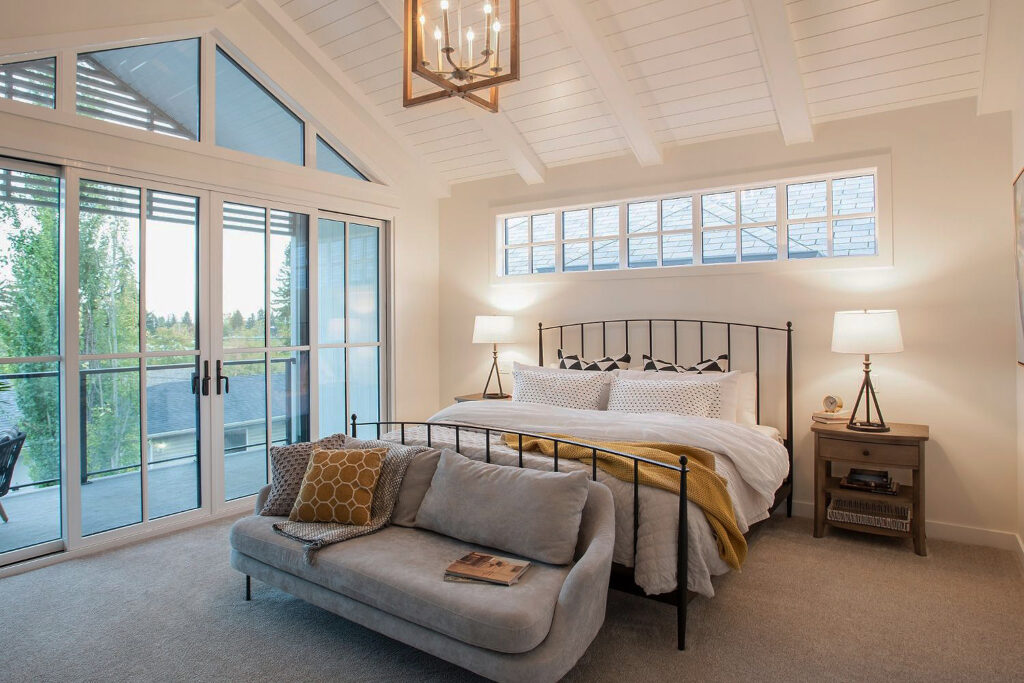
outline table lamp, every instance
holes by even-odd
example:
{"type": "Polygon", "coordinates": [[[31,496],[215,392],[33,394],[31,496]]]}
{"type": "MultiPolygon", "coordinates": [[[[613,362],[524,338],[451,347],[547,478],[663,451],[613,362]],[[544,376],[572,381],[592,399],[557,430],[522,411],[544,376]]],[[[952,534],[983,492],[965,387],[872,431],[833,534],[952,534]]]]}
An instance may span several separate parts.
{"type": "Polygon", "coordinates": [[[514,321],[513,316],[501,315],[494,316],[486,315],[477,315],[475,319],[473,343],[478,344],[492,344],[492,364],[483,393],[483,399],[503,399],[509,396],[503,392],[497,358],[497,343],[512,343],[514,339],[513,331],[514,321]],[[492,376],[497,376],[498,393],[488,393],[489,386],[492,376]]]}
{"type": "Polygon", "coordinates": [[[841,353],[864,354],[863,364],[864,378],[850,416],[847,429],[866,432],[887,432],[891,430],[884,422],[870,376],[870,354],[903,352],[903,343],[897,310],[854,310],[835,312],[832,345],[832,352],[841,353]],[[857,413],[862,400],[865,404],[866,419],[857,421],[857,413]],[[872,420],[872,402],[878,419],[872,420]]]}

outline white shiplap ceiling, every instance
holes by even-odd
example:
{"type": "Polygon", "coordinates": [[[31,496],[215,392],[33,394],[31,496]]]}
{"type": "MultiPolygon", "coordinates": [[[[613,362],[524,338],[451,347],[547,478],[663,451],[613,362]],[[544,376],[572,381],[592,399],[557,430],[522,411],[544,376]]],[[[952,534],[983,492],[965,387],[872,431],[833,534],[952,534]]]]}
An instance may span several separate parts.
{"type": "Polygon", "coordinates": [[[978,96],[982,81],[989,0],[521,0],[521,81],[502,86],[501,113],[481,115],[457,99],[406,109],[402,107],[402,0],[276,0],[285,14],[308,38],[308,49],[321,51],[351,78],[377,111],[371,113],[395,136],[412,147],[448,182],[456,183],[519,172],[527,182],[542,182],[545,168],[631,153],[643,164],[658,163],[662,146],[781,129],[789,143],[810,140],[813,123],[945,100],[978,96]]]}

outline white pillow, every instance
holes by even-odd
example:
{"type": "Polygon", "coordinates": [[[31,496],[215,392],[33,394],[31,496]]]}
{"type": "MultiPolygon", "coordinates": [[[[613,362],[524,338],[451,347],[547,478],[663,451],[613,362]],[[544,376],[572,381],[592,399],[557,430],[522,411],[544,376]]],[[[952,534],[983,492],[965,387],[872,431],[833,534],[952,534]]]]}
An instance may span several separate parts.
{"type": "Polygon", "coordinates": [[[720,386],[721,409],[720,414],[713,416],[732,422],[741,422],[740,418],[741,410],[740,405],[742,396],[741,387],[741,373],[737,371],[724,373],[714,372],[701,374],[672,372],[625,370],[619,370],[618,377],[624,379],[686,383],[715,384],[720,386]]]}
{"type": "Polygon", "coordinates": [[[685,382],[648,379],[630,379],[618,377],[612,381],[608,407],[608,411],[615,411],[633,413],[672,413],[677,415],[720,418],[722,410],[722,384],[711,382],[685,382]]]}
{"type": "Polygon", "coordinates": [[[757,424],[757,411],[756,407],[757,395],[757,377],[755,372],[742,372],[739,377],[738,399],[737,406],[737,422],[744,425],[753,426],[757,424]]]}
{"type": "Polygon", "coordinates": [[[607,410],[610,386],[612,380],[619,370],[596,371],[584,370],[564,369],[557,366],[557,365],[546,367],[527,365],[515,361],[513,364],[513,373],[518,370],[522,370],[544,374],[557,375],[579,375],[586,373],[589,375],[598,375],[603,379],[604,383],[602,387],[598,410],[607,410]]]}
{"type": "Polygon", "coordinates": [[[584,410],[604,410],[607,400],[608,387],[606,373],[600,372],[554,370],[541,368],[533,370],[514,368],[512,401],[537,403],[584,410]]]}

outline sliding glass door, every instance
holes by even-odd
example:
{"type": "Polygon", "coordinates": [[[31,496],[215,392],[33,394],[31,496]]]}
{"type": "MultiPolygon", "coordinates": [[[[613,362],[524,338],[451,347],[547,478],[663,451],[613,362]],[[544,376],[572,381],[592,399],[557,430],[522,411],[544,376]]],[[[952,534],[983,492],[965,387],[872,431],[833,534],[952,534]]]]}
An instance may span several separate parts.
{"type": "Polygon", "coordinates": [[[348,417],[355,412],[361,422],[381,419],[383,375],[382,338],[383,320],[382,274],[384,270],[384,226],[379,222],[321,212],[318,224],[318,400],[319,433],[321,437],[349,430],[348,417]]]}
{"type": "Polygon", "coordinates": [[[0,527],[0,564],[63,548],[61,441],[61,390],[60,297],[61,201],[62,181],[60,169],[0,159],[0,505],[4,515],[0,527]],[[12,459],[22,434],[25,438],[16,460],[12,459]],[[5,434],[18,440],[4,445],[5,434]]]}
{"type": "Polygon", "coordinates": [[[204,458],[200,427],[199,363],[201,354],[198,320],[202,318],[199,301],[199,197],[140,184],[120,184],[107,179],[81,178],[78,191],[78,448],[80,453],[81,533],[83,537],[197,508],[201,505],[200,463],[204,458]]]}

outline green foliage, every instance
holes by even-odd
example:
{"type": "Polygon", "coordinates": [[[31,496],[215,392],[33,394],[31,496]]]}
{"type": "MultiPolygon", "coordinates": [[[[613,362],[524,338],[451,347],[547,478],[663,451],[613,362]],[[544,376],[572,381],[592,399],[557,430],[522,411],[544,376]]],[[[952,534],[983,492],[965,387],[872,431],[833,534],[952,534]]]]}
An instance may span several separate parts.
{"type": "MultiPolygon", "coordinates": [[[[0,201],[0,229],[4,232],[8,248],[0,252],[0,356],[15,357],[54,355],[58,354],[58,216],[55,208],[39,206],[26,207],[0,201]]],[[[59,408],[56,363],[33,365],[0,366],[2,373],[46,373],[7,382],[14,399],[0,402],[0,420],[18,425],[28,435],[21,456],[35,482],[59,477],[59,408]]]]}
{"type": "MultiPolygon", "coordinates": [[[[59,355],[59,216],[56,208],[0,200],[0,326],[0,358],[59,355]]],[[[84,207],[79,219],[79,278],[80,312],[79,347],[81,354],[110,354],[138,352],[140,302],[137,246],[138,224],[125,218],[87,212],[84,207]]],[[[137,360],[82,361],[85,396],[82,419],[89,472],[141,465],[140,388],[137,360]]],[[[18,380],[0,382],[0,392],[8,391],[10,398],[0,399],[0,424],[15,423],[28,435],[21,455],[34,482],[60,478],[59,452],[60,418],[58,364],[54,363],[0,365],[0,374],[19,374],[18,380]]],[[[149,314],[145,317],[147,351],[187,350],[196,348],[196,325],[189,311],[180,317],[149,314]]],[[[238,310],[224,316],[224,339],[226,348],[263,347],[266,314],[262,308],[247,318],[238,310]]],[[[291,339],[291,259],[286,257],[280,272],[276,274],[271,305],[273,325],[283,340],[291,339]]],[[[231,366],[231,376],[263,374],[263,362],[231,366]]],[[[151,365],[181,361],[180,357],[148,360],[151,365]]],[[[238,354],[235,360],[263,357],[259,355],[238,354]]]]}

